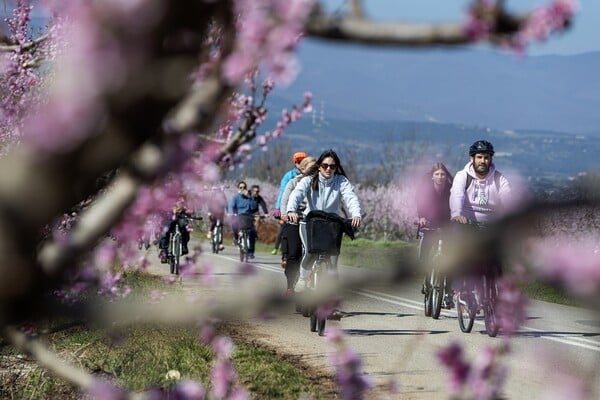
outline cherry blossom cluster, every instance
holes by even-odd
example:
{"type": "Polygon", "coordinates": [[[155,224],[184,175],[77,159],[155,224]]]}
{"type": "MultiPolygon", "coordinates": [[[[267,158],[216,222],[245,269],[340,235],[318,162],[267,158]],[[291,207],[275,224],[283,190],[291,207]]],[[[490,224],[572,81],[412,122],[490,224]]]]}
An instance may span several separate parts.
{"type": "Polygon", "coordinates": [[[337,327],[328,326],[326,329],[326,340],[333,348],[329,355],[329,361],[335,368],[335,378],[337,383],[341,389],[341,398],[345,400],[352,400],[365,398],[365,396],[374,385],[362,371],[362,361],[359,355],[345,344],[343,332],[337,327]]]}
{"type": "Polygon", "coordinates": [[[294,50],[302,34],[304,22],[315,1],[311,0],[235,0],[235,8],[238,15],[238,30],[239,36],[235,51],[226,58],[224,68],[224,77],[232,85],[238,84],[259,65],[277,82],[286,84],[295,79],[299,69],[294,50]]]}
{"type": "Polygon", "coordinates": [[[471,363],[466,359],[463,348],[459,343],[454,342],[438,351],[437,357],[441,364],[448,370],[450,378],[449,382],[452,395],[457,398],[469,398],[485,400],[491,400],[499,398],[500,393],[506,379],[507,369],[501,362],[501,357],[505,355],[509,350],[508,345],[504,343],[495,348],[490,346],[486,346],[478,351],[476,358],[471,363]]]}

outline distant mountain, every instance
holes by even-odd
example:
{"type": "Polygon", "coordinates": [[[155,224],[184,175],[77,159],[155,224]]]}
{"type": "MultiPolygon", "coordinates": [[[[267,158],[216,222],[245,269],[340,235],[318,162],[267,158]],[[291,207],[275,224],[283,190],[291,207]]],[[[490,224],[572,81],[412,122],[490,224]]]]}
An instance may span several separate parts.
{"type": "Polygon", "coordinates": [[[398,151],[396,159],[386,161],[393,164],[392,169],[398,172],[401,165],[414,164],[414,155],[411,151],[421,154],[422,160],[442,161],[453,171],[463,167],[468,158],[468,147],[477,139],[487,139],[493,143],[496,150],[495,161],[502,171],[521,176],[537,187],[561,186],[570,178],[584,171],[600,173],[600,163],[597,158],[600,153],[600,137],[596,136],[537,130],[502,130],[459,124],[447,124],[417,121],[360,121],[348,119],[319,119],[305,116],[287,129],[284,138],[290,141],[294,151],[302,150],[316,156],[329,147],[338,151],[343,160],[352,157],[351,163],[359,168],[363,173],[380,165],[383,160],[383,153],[387,151],[398,151]]]}
{"type": "Polygon", "coordinates": [[[376,49],[353,45],[332,44],[307,40],[301,45],[299,52],[302,70],[298,78],[290,87],[273,92],[276,102],[286,106],[299,101],[304,91],[309,90],[314,94],[314,104],[318,112],[324,114],[326,118],[365,121],[422,121],[483,126],[500,129],[531,129],[600,135],[600,81],[597,77],[600,66],[600,52],[568,56],[540,56],[519,58],[514,55],[481,50],[409,50],[382,48],[376,49]]]}

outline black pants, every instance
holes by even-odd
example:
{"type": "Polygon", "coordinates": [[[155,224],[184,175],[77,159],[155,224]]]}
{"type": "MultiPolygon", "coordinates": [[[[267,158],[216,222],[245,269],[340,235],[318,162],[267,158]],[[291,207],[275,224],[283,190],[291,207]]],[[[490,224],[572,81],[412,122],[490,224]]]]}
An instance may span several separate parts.
{"type": "Polygon", "coordinates": [[[300,264],[302,257],[302,244],[300,238],[298,225],[290,224],[287,223],[281,226],[281,245],[282,259],[287,259],[287,264],[284,271],[287,282],[287,289],[293,289],[299,273],[300,264]]]}

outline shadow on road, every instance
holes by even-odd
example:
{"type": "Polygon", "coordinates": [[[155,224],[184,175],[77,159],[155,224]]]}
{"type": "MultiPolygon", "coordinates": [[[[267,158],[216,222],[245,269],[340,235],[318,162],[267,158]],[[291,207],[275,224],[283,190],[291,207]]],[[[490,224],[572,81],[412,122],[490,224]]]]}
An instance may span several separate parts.
{"type": "Polygon", "coordinates": [[[383,316],[387,315],[401,317],[410,316],[414,316],[414,314],[401,314],[395,313],[373,312],[362,312],[357,311],[353,312],[343,312],[343,318],[345,318],[357,316],[363,316],[367,315],[374,316],[383,316]]]}
{"type": "Polygon", "coordinates": [[[353,329],[345,329],[344,332],[346,335],[353,336],[363,336],[394,335],[413,335],[436,334],[440,334],[449,333],[449,331],[442,331],[420,330],[375,330],[353,329]]]}
{"type": "Polygon", "coordinates": [[[577,332],[555,331],[534,331],[536,332],[528,331],[518,331],[513,335],[520,337],[544,337],[548,336],[567,337],[593,337],[600,336],[600,332],[577,332]]]}

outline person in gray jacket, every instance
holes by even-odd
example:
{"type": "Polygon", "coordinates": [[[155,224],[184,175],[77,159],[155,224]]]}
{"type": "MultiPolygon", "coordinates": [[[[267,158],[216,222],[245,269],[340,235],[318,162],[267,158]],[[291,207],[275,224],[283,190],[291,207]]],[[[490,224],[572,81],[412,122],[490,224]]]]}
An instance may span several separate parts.
{"type": "MultiPolygon", "coordinates": [[[[321,154],[317,161],[306,173],[306,177],[302,178],[292,192],[286,206],[287,219],[295,224],[299,221],[298,210],[302,201],[306,198],[306,207],[302,215],[306,216],[311,210],[317,210],[332,213],[340,214],[342,201],[350,214],[353,228],[359,227],[361,220],[361,207],[353,188],[346,176],[338,156],[333,150],[327,150],[321,154]]],[[[301,262],[300,275],[295,287],[295,292],[301,292],[305,290],[310,276],[310,269],[316,256],[305,251],[301,262]]],[[[305,249],[307,248],[307,231],[305,222],[300,222],[300,237],[305,249]]],[[[337,256],[334,256],[332,262],[337,267],[337,256]]]]}

